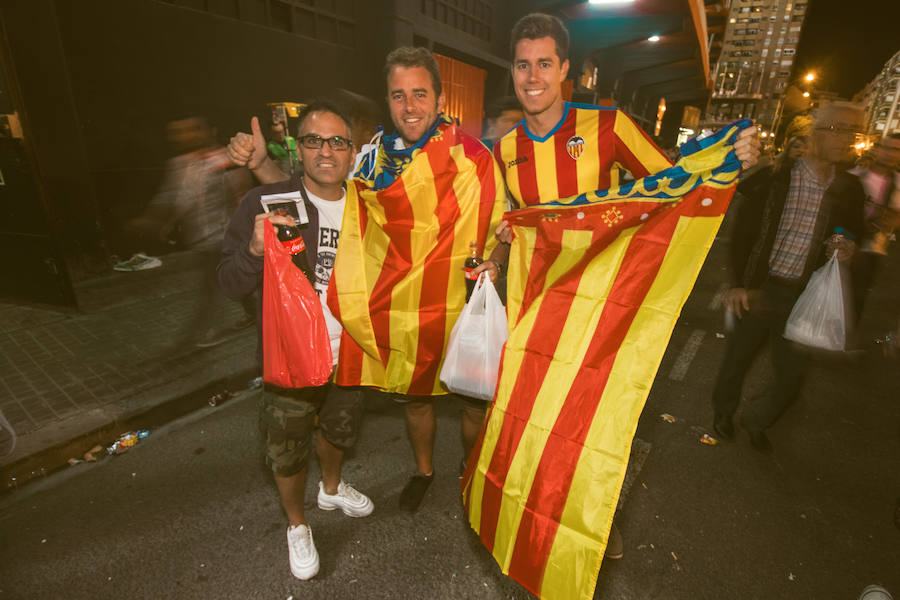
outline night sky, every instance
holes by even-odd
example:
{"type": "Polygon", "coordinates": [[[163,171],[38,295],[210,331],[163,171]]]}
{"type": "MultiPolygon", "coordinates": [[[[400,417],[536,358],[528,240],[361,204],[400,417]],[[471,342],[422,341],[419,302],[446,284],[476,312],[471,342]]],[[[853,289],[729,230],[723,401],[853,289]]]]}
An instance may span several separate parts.
{"type": "Polygon", "coordinates": [[[800,77],[811,70],[817,73],[817,89],[837,92],[841,96],[849,99],[871,81],[890,57],[900,49],[900,3],[896,0],[809,0],[808,13],[798,48],[795,76],[800,77]]]}

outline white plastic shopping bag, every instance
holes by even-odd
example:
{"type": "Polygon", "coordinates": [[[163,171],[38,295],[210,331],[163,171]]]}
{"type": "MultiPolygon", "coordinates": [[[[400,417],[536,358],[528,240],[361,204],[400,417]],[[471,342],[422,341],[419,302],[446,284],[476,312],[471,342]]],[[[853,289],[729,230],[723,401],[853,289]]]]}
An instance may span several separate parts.
{"type": "Polygon", "coordinates": [[[505,309],[489,277],[482,273],[468,302],[463,309],[450,335],[444,362],[439,378],[451,392],[484,400],[492,400],[496,387],[502,348],[508,337],[508,325],[505,309]]]}
{"type": "Polygon", "coordinates": [[[835,251],[830,260],[823,266],[813,273],[804,291],[797,300],[787,321],[784,333],[785,338],[807,346],[829,350],[843,351],[848,337],[850,299],[842,282],[841,268],[835,251]]]}

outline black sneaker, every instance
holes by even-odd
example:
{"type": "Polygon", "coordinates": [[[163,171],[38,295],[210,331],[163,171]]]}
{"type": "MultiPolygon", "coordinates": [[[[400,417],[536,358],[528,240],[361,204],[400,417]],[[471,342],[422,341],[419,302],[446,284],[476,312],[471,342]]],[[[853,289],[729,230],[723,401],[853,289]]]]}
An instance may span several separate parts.
{"type": "Polygon", "coordinates": [[[741,425],[749,436],[751,445],[755,450],[764,455],[771,455],[773,452],[773,447],[768,437],[764,431],[755,429],[748,426],[746,422],[742,420],[741,425]]]}
{"type": "Polygon", "coordinates": [[[400,495],[399,504],[400,508],[409,512],[415,512],[419,507],[424,496],[434,477],[434,473],[427,475],[416,472],[409,480],[403,489],[400,495]]]}
{"type": "Polygon", "coordinates": [[[732,418],[722,415],[718,415],[714,417],[713,430],[719,438],[728,441],[732,441],[735,435],[734,426],[732,418]]]}

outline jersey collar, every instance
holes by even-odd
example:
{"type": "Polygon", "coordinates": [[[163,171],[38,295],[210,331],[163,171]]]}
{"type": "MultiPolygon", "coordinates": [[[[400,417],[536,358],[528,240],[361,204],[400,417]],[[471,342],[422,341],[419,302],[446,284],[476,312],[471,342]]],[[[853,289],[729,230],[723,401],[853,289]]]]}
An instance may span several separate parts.
{"type": "Polygon", "coordinates": [[[541,137],[535,136],[529,129],[527,125],[527,121],[523,119],[522,123],[524,131],[529,138],[536,142],[544,142],[554,135],[560,128],[567,118],[572,105],[569,101],[564,101],[564,110],[563,115],[559,121],[545,136],[541,137]]]}

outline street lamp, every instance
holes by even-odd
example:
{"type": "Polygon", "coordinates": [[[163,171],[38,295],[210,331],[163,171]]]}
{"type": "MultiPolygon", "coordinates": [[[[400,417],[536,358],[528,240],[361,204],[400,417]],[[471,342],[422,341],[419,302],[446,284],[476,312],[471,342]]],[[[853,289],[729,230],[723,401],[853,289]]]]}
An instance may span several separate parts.
{"type": "Polygon", "coordinates": [[[815,74],[812,72],[808,72],[804,79],[807,83],[812,82],[815,78],[815,74]]]}
{"type": "Polygon", "coordinates": [[[807,98],[811,95],[810,94],[808,91],[804,91],[802,95],[803,95],[803,97],[807,98]]]}

